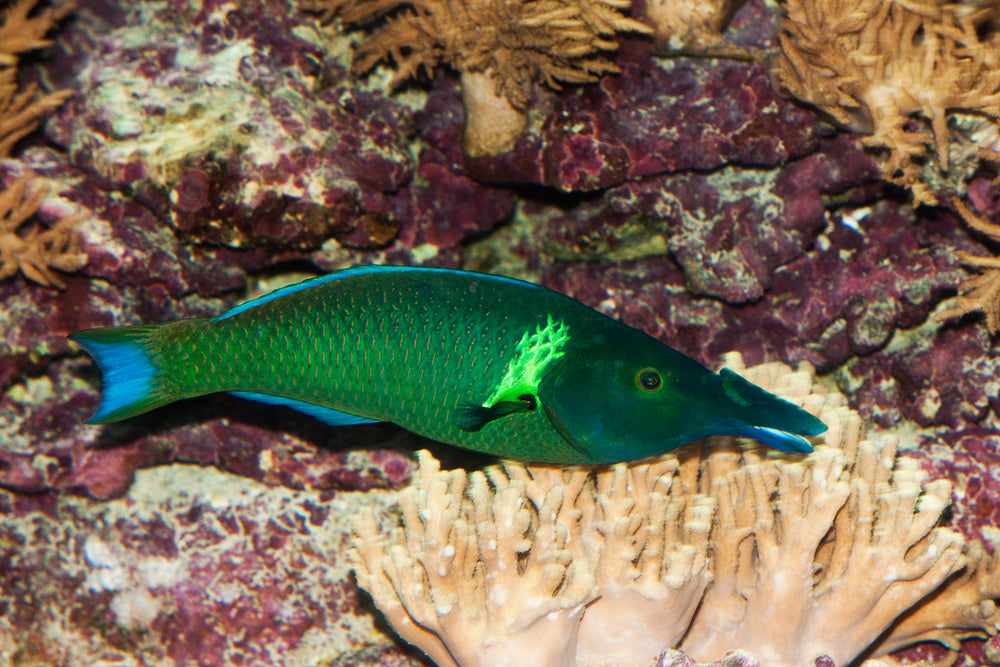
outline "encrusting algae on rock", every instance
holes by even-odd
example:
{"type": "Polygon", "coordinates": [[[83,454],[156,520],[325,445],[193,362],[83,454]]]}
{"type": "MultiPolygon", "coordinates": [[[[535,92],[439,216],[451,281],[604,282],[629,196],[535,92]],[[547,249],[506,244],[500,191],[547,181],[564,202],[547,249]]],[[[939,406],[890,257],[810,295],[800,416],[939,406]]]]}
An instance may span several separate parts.
{"type": "Polygon", "coordinates": [[[793,370],[777,362],[744,370],[739,355],[732,354],[726,365],[825,420],[831,428],[811,456],[793,458],[766,452],[751,442],[720,436],[679,451],[678,456],[592,469],[563,469],[507,463],[482,472],[446,471],[425,451],[413,485],[398,494],[402,523],[364,511],[353,520],[353,559],[359,584],[368,591],[398,633],[443,666],[529,665],[646,666],[662,651],[678,646],[699,661],[719,660],[727,652],[741,647],[772,667],[802,667],[825,655],[844,666],[871,650],[875,656],[928,638],[954,646],[958,638],[993,634],[1000,619],[989,599],[1000,593],[1000,583],[978,543],[967,544],[959,533],[937,525],[950,500],[950,482],[929,480],[915,460],[897,456],[897,436],[866,440],[858,414],[846,407],[844,396],[814,384],[811,366],[793,370]]]}

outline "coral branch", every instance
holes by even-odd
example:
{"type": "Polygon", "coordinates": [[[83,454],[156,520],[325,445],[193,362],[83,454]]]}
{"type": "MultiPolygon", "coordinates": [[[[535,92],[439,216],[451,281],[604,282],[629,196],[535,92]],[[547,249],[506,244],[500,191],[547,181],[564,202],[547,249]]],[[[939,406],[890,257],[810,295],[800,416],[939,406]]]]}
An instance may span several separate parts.
{"type": "MultiPolygon", "coordinates": [[[[52,269],[69,272],[78,270],[86,264],[88,258],[80,250],[79,238],[73,227],[88,216],[81,214],[67,216],[46,229],[35,225],[24,231],[25,225],[38,211],[47,192],[43,187],[30,187],[33,177],[29,175],[20,178],[0,194],[0,280],[9,278],[19,271],[30,280],[45,286],[65,287],[52,269]]],[[[16,70],[18,54],[50,45],[51,41],[44,37],[73,7],[72,1],[57,8],[48,8],[33,16],[29,16],[38,0],[17,0],[0,14],[0,159],[8,157],[17,142],[35,130],[48,112],[65,102],[73,93],[67,90],[46,94],[37,99],[38,87],[33,84],[22,90],[18,89],[16,70]]]]}
{"type": "Polygon", "coordinates": [[[645,667],[663,650],[678,644],[693,616],[709,580],[707,568],[708,538],[715,504],[712,499],[698,495],[687,498],[680,493],[680,485],[674,483],[675,460],[666,459],[655,463],[629,467],[621,464],[596,473],[596,514],[592,525],[601,539],[585,538],[583,542],[602,545],[596,560],[600,598],[588,607],[581,626],[577,664],[645,667]]]}
{"type": "Polygon", "coordinates": [[[68,14],[75,6],[75,2],[68,2],[54,8],[49,7],[34,16],[29,16],[38,0],[17,0],[0,14],[0,63],[8,65],[16,65],[16,55],[52,45],[51,40],[45,38],[46,34],[55,27],[56,23],[68,14]]]}
{"type": "Polygon", "coordinates": [[[72,7],[74,3],[67,3],[56,9],[48,8],[32,18],[29,15],[37,0],[18,0],[0,15],[0,159],[9,156],[14,145],[22,138],[36,129],[44,115],[61,104],[72,95],[72,91],[65,90],[47,94],[36,100],[38,87],[34,84],[19,92],[16,77],[17,54],[50,45],[51,41],[43,37],[72,7]]]}
{"type": "Polygon", "coordinates": [[[450,65],[461,74],[466,125],[462,144],[468,156],[479,156],[509,151],[527,126],[527,114],[533,83],[538,82],[558,91],[562,83],[578,84],[596,81],[602,75],[619,71],[615,65],[602,57],[601,52],[618,48],[612,36],[619,32],[650,33],[649,28],[621,13],[630,6],[623,0],[490,0],[473,4],[448,2],[444,0],[310,0],[305,6],[330,17],[338,13],[346,23],[363,24],[386,15],[384,25],[355,50],[354,71],[364,73],[382,61],[394,63],[397,70],[392,85],[441,65],[450,65]]]}
{"type": "Polygon", "coordinates": [[[939,170],[948,170],[950,141],[946,114],[959,110],[981,114],[995,122],[1000,115],[1000,72],[997,68],[997,35],[989,27],[992,16],[990,8],[968,9],[958,4],[944,4],[929,0],[788,0],[779,38],[781,50],[772,67],[776,84],[789,94],[821,109],[843,127],[868,134],[863,143],[887,154],[882,166],[884,178],[911,188],[917,203],[937,203],[922,181],[923,160],[932,148],[939,170]]]}
{"type": "MultiPolygon", "coordinates": [[[[1000,257],[983,257],[960,251],[958,257],[962,264],[981,273],[965,280],[958,287],[959,294],[948,308],[936,314],[936,320],[941,321],[962,317],[970,313],[981,312],[985,314],[987,329],[994,334],[1000,332],[1000,257]]],[[[1000,241],[1000,227],[973,213],[964,203],[954,198],[951,203],[968,226],[975,231],[986,236],[994,241],[1000,241]]]]}
{"type": "Polygon", "coordinates": [[[831,427],[810,457],[781,456],[737,438],[717,437],[668,457],[588,470],[506,464],[483,473],[443,472],[429,455],[421,452],[419,479],[399,496],[403,525],[381,532],[370,515],[355,521],[353,558],[359,579],[401,635],[443,665],[647,665],[676,644],[706,663],[742,647],[772,667],[799,667],[827,654],[838,664],[848,664],[880,642],[875,654],[929,637],[951,644],[961,637],[986,635],[996,628],[997,566],[974,548],[963,556],[961,535],[937,525],[951,495],[948,481],[929,481],[913,459],[897,459],[897,439],[889,434],[879,443],[863,439],[860,417],[845,406],[845,397],[817,386],[808,364],[795,371],[776,363],[745,369],[739,356],[728,356],[727,365],[747,378],[822,417],[831,427]],[[919,609],[926,600],[938,613],[927,617],[919,609]]]}
{"type": "Polygon", "coordinates": [[[32,186],[33,176],[22,176],[8,188],[0,192],[0,280],[9,278],[19,271],[29,279],[41,285],[61,288],[65,286],[52,269],[69,272],[80,270],[87,263],[87,255],[81,252],[78,234],[73,228],[87,216],[83,213],[65,217],[46,229],[35,225],[25,232],[21,229],[38,211],[46,194],[46,189],[32,186]]]}
{"type": "Polygon", "coordinates": [[[9,156],[14,146],[20,139],[34,131],[47,113],[62,104],[72,95],[72,91],[66,90],[48,94],[36,99],[38,88],[33,84],[22,90],[18,91],[15,69],[9,68],[0,70],[0,159],[9,156]]]}
{"type": "Polygon", "coordinates": [[[973,637],[994,636],[1000,629],[1000,613],[995,602],[1000,596],[1000,556],[988,554],[980,541],[972,541],[965,548],[967,567],[917,608],[892,627],[891,632],[877,645],[876,654],[886,654],[920,642],[935,641],[953,650],[959,650],[961,640],[973,637]]]}
{"type": "MultiPolygon", "coordinates": [[[[540,506],[527,501],[525,481],[508,478],[504,486],[492,490],[483,473],[475,473],[467,479],[463,471],[440,472],[438,463],[425,452],[420,452],[420,485],[405,490],[400,497],[404,525],[387,538],[376,530],[374,519],[364,517],[354,522],[353,533],[356,547],[351,553],[359,583],[387,610],[387,617],[402,637],[420,647],[440,665],[534,664],[571,667],[575,662],[576,632],[583,609],[596,595],[590,571],[574,559],[566,526],[575,512],[566,500],[566,489],[557,483],[546,490],[540,506]]],[[[502,479],[501,473],[492,474],[494,480],[502,479]]]]}

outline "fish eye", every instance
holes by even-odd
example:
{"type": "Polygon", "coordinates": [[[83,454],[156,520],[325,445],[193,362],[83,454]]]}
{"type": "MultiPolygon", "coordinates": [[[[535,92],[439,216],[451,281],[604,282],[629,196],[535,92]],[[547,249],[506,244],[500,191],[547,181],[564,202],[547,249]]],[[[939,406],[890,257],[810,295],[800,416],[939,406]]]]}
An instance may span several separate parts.
{"type": "Polygon", "coordinates": [[[639,387],[645,391],[652,392],[659,390],[662,385],[662,378],[659,372],[651,368],[646,368],[639,371],[636,377],[636,381],[639,387]]]}

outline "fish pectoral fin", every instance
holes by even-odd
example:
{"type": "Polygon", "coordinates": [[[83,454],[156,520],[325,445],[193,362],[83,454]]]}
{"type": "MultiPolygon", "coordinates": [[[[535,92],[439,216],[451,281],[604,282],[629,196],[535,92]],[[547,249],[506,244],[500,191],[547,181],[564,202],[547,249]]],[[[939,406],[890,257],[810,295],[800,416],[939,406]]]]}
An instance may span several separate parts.
{"type": "Polygon", "coordinates": [[[477,432],[490,422],[516,413],[535,411],[538,402],[533,394],[523,394],[516,400],[500,401],[490,406],[485,406],[466,401],[459,405],[456,409],[455,425],[461,430],[469,432],[477,432]]]}

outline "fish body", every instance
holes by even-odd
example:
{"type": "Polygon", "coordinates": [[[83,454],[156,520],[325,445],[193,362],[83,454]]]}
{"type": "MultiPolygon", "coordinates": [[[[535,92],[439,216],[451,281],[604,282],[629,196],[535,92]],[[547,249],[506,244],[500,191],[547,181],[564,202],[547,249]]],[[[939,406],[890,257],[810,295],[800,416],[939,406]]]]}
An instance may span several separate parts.
{"type": "Polygon", "coordinates": [[[811,452],[807,438],[827,428],[816,417],[725,370],[718,374],[648,335],[605,316],[560,293],[515,279],[447,269],[361,266],[277,290],[215,318],[83,331],[70,335],[94,357],[103,371],[104,385],[100,407],[90,421],[98,424],[124,419],[180,399],[220,392],[291,406],[335,425],[390,421],[424,437],[509,459],[566,464],[594,464],[630,460],[664,453],[693,440],[716,434],[747,436],[784,451],[811,452]]]}

